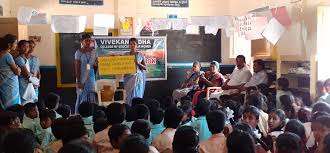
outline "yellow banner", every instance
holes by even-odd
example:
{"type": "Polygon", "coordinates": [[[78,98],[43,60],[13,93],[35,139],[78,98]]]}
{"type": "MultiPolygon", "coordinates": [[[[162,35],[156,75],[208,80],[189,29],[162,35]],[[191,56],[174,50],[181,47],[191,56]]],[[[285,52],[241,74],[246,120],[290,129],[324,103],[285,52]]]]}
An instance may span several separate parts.
{"type": "Polygon", "coordinates": [[[131,56],[106,56],[98,57],[98,63],[99,75],[104,75],[123,74],[132,74],[136,73],[136,69],[135,56],[133,55],[129,55],[131,56]]]}

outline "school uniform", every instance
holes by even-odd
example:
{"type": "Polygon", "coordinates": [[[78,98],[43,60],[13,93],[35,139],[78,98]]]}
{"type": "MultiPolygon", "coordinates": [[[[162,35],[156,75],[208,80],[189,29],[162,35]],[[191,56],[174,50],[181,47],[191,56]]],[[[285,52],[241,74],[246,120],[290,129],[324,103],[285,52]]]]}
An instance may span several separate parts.
{"type": "Polygon", "coordinates": [[[212,135],[212,134],[209,130],[208,125],[206,120],[206,116],[201,116],[197,118],[196,122],[193,123],[192,126],[199,134],[199,142],[201,142],[209,139],[212,135]]]}
{"type": "Polygon", "coordinates": [[[213,134],[208,140],[204,141],[199,144],[199,148],[198,149],[199,153],[226,153],[228,152],[226,144],[226,138],[224,134],[222,133],[216,133],[218,134],[213,134]]]}
{"type": "Polygon", "coordinates": [[[62,118],[62,115],[58,114],[55,110],[56,119],[61,118],[62,118]]]}
{"type": "Polygon", "coordinates": [[[153,124],[151,127],[151,134],[149,138],[151,139],[151,142],[153,142],[155,138],[161,134],[165,129],[165,128],[162,123],[158,124],[153,124]]]}
{"type": "Polygon", "coordinates": [[[59,150],[63,147],[63,143],[62,140],[55,140],[51,142],[43,148],[43,152],[46,153],[58,153],[59,150]]]}
{"type": "Polygon", "coordinates": [[[110,140],[108,136],[108,132],[111,127],[111,126],[110,124],[107,128],[95,134],[93,141],[92,139],[92,144],[94,148],[95,148],[97,153],[102,153],[109,152],[114,149],[113,148],[111,145],[110,140]]]}
{"type": "Polygon", "coordinates": [[[32,130],[35,136],[38,136],[41,132],[42,129],[40,125],[40,121],[39,118],[34,119],[30,118],[25,115],[24,114],[23,119],[22,127],[28,129],[32,130]]]}
{"type": "Polygon", "coordinates": [[[285,132],[282,130],[278,131],[273,131],[269,133],[268,134],[267,136],[262,138],[262,139],[272,152],[273,150],[274,152],[275,147],[274,145],[275,141],[279,135],[283,134],[285,132]]]}
{"type": "Polygon", "coordinates": [[[159,152],[154,146],[150,145],[149,146],[149,152],[147,153],[159,153],[159,152]]]}
{"type": "Polygon", "coordinates": [[[313,148],[311,147],[315,146],[315,138],[313,133],[311,129],[311,122],[305,122],[307,123],[303,123],[305,130],[307,142],[306,143],[306,147],[309,148],[313,148]]]}
{"type": "Polygon", "coordinates": [[[125,121],[122,123],[130,128],[132,127],[132,124],[136,121],[125,121]]]}
{"type": "Polygon", "coordinates": [[[93,116],[89,116],[91,117],[84,117],[83,119],[84,125],[86,128],[88,133],[88,137],[90,138],[94,137],[95,134],[93,126],[93,116]]]}
{"type": "Polygon", "coordinates": [[[263,135],[263,136],[267,136],[267,132],[268,133],[267,129],[269,129],[268,126],[268,114],[261,110],[260,109],[260,114],[259,118],[258,127],[260,131],[263,135]]]}
{"type": "Polygon", "coordinates": [[[191,117],[193,118],[189,121],[181,125],[180,126],[180,127],[185,126],[192,126],[192,125],[196,120],[197,122],[197,118],[193,117],[191,117]]]}
{"type": "Polygon", "coordinates": [[[120,149],[113,149],[108,153],[119,153],[120,151],[120,149]]]}
{"type": "Polygon", "coordinates": [[[46,129],[43,129],[41,132],[40,139],[39,139],[41,142],[41,146],[44,147],[50,143],[52,141],[56,139],[53,135],[51,129],[51,127],[50,127],[46,129]]]}
{"type": "Polygon", "coordinates": [[[176,129],[170,128],[166,128],[160,135],[156,137],[154,141],[153,140],[152,145],[161,153],[167,151],[172,151],[172,144],[174,137],[174,135],[176,131],[176,129]]]}

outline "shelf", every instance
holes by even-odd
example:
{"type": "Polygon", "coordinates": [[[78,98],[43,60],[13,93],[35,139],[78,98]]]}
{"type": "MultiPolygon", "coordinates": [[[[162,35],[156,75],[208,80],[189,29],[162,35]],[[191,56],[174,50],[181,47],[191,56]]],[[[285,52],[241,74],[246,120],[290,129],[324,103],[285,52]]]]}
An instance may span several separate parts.
{"type": "Polygon", "coordinates": [[[310,63],[310,61],[291,61],[283,60],[280,62],[285,63],[291,64],[300,63],[310,63]]]}
{"type": "Polygon", "coordinates": [[[290,73],[286,74],[281,74],[282,76],[287,77],[304,77],[309,78],[310,76],[310,74],[301,74],[297,73],[299,74],[295,73],[290,73]]]}
{"type": "Polygon", "coordinates": [[[310,89],[308,88],[298,87],[294,89],[301,92],[310,92],[310,89]]]}

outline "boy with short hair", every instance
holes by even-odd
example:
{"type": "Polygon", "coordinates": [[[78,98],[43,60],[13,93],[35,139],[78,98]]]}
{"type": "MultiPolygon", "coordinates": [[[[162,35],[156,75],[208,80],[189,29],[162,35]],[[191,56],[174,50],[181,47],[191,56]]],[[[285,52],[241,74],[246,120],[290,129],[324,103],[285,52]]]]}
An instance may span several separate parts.
{"type": "Polygon", "coordinates": [[[63,146],[63,142],[62,140],[65,135],[65,132],[67,124],[68,124],[66,119],[64,118],[58,118],[53,121],[51,125],[51,129],[53,134],[56,139],[52,141],[47,145],[46,145],[44,149],[43,148],[44,153],[57,153],[63,146]]]}
{"type": "Polygon", "coordinates": [[[51,127],[52,121],[56,119],[56,115],[54,111],[53,110],[45,109],[40,112],[40,124],[42,128],[42,129],[39,136],[38,137],[41,143],[41,146],[44,147],[52,141],[56,139],[52,133],[51,127]]]}
{"type": "Polygon", "coordinates": [[[162,123],[162,122],[164,118],[164,113],[163,109],[159,108],[155,110],[152,110],[150,113],[150,120],[152,124],[151,129],[151,135],[150,137],[152,143],[156,137],[162,133],[162,130],[163,132],[165,128],[162,123]]]}
{"type": "Polygon", "coordinates": [[[120,153],[133,153],[131,152],[138,153],[151,153],[152,151],[149,147],[147,143],[146,144],[144,137],[139,134],[132,134],[128,136],[126,140],[120,148],[120,153]]]}
{"type": "Polygon", "coordinates": [[[196,121],[192,123],[192,127],[199,133],[199,142],[201,142],[210,138],[212,135],[208,127],[208,125],[206,119],[206,115],[210,110],[211,104],[209,100],[204,99],[200,99],[197,104],[195,108],[196,113],[198,117],[196,121]]]}
{"type": "Polygon", "coordinates": [[[182,110],[178,108],[174,105],[171,106],[165,109],[164,118],[164,125],[166,128],[160,135],[156,137],[156,138],[152,143],[152,145],[156,147],[156,148],[160,153],[170,151],[168,152],[172,152],[172,144],[174,136],[176,129],[180,124],[183,114],[182,110]]]}
{"type": "Polygon", "coordinates": [[[60,104],[57,109],[56,112],[64,118],[66,119],[70,117],[71,113],[71,109],[69,105],[65,104],[60,104]]]}
{"type": "Polygon", "coordinates": [[[258,127],[259,119],[260,114],[259,109],[253,106],[247,106],[243,111],[243,115],[242,122],[247,124],[251,126],[252,129],[256,135],[256,137],[260,139],[262,135],[263,134],[259,132],[257,128],[258,127]]]}
{"type": "Polygon", "coordinates": [[[84,125],[86,128],[88,132],[88,137],[92,138],[95,134],[93,127],[94,123],[93,122],[93,117],[94,107],[92,103],[86,102],[84,102],[80,104],[78,109],[79,113],[82,117],[84,124],[84,125]]]}
{"type": "Polygon", "coordinates": [[[47,108],[48,109],[53,110],[55,112],[56,118],[61,118],[62,116],[55,111],[57,110],[59,105],[60,97],[58,94],[51,92],[49,93],[48,94],[45,101],[45,105],[47,108]]]}
{"type": "Polygon", "coordinates": [[[119,153],[120,147],[125,141],[128,135],[129,136],[131,133],[129,127],[123,124],[115,124],[109,129],[108,134],[109,139],[111,144],[112,147],[113,145],[113,150],[109,152],[111,153],[119,153]]]}
{"type": "Polygon", "coordinates": [[[41,130],[40,122],[39,117],[38,119],[39,113],[38,108],[36,103],[28,103],[24,105],[24,114],[22,126],[24,128],[31,129],[35,136],[37,136],[41,130]]]}
{"type": "Polygon", "coordinates": [[[225,114],[222,112],[217,110],[209,112],[206,116],[206,118],[209,130],[211,131],[212,135],[208,140],[204,141],[199,144],[199,153],[216,153],[214,152],[221,153],[227,153],[226,140],[226,138],[224,134],[222,133],[224,129],[225,123],[225,114]]]}
{"type": "Polygon", "coordinates": [[[150,146],[151,142],[151,137],[150,139],[151,131],[151,123],[147,120],[143,119],[139,119],[135,121],[132,125],[131,129],[132,133],[137,133],[142,135],[146,140],[146,141],[150,146]]]}
{"type": "Polygon", "coordinates": [[[102,131],[98,132],[95,136],[92,142],[93,147],[95,148],[97,153],[110,152],[113,148],[110,143],[109,136],[108,138],[107,134],[112,125],[121,123],[124,121],[125,117],[125,106],[119,103],[111,103],[106,109],[105,113],[106,113],[108,123],[108,127],[102,131]]]}

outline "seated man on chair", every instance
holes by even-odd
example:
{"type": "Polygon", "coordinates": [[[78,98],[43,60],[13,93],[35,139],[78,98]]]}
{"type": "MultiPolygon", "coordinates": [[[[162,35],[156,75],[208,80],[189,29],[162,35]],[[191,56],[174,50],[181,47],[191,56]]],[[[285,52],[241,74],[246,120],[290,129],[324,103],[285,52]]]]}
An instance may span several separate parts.
{"type": "Polygon", "coordinates": [[[246,88],[260,85],[261,84],[267,84],[268,82],[268,76],[265,70],[265,65],[263,60],[259,59],[255,60],[254,59],[253,66],[254,73],[250,79],[241,89],[242,90],[246,90],[246,88]]]}
{"type": "Polygon", "coordinates": [[[217,99],[222,95],[226,95],[239,94],[241,91],[242,86],[244,86],[250,79],[252,75],[247,66],[246,67],[245,57],[242,55],[238,55],[236,58],[236,67],[232,73],[226,81],[222,87],[223,92],[218,93],[214,93],[210,95],[210,98],[217,98],[217,99]]]}

